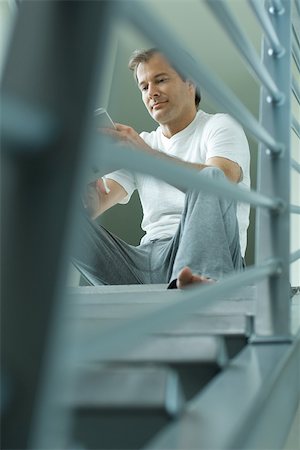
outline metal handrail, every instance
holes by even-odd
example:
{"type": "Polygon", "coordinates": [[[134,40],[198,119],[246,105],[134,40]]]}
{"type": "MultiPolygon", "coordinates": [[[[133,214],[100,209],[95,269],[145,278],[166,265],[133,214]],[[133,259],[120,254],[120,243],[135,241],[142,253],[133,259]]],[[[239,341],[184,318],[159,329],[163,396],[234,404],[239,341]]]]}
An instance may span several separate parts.
{"type": "Polygon", "coordinates": [[[300,206],[294,205],[290,205],[290,212],[293,214],[300,214],[300,206]]]}
{"type": "Polygon", "coordinates": [[[291,165],[293,169],[297,171],[299,174],[300,172],[300,164],[296,161],[293,159],[291,161],[291,165]]]}
{"type": "Polygon", "coordinates": [[[294,252],[290,255],[290,263],[292,263],[298,260],[299,258],[300,260],[300,250],[298,250],[294,252]]]}
{"type": "Polygon", "coordinates": [[[140,3],[130,4],[123,3],[123,8],[120,8],[119,13],[127,16],[128,20],[136,26],[140,30],[158,47],[167,55],[175,67],[180,67],[180,71],[193,79],[195,83],[202,86],[217,105],[220,105],[248,130],[259,142],[263,142],[271,152],[280,154],[284,149],[284,145],[273,138],[249,111],[231,90],[211,71],[202,63],[191,60],[183,49],[180,41],[176,38],[168,27],[161,22],[159,18],[152,14],[150,10],[140,3]]]}
{"type": "Polygon", "coordinates": [[[285,51],[284,47],[281,44],[276,33],[272,23],[266,12],[264,8],[263,2],[260,0],[248,0],[250,5],[258,20],[261,26],[269,41],[272,48],[270,48],[269,53],[270,55],[274,54],[279,57],[283,55],[285,51]]]}
{"type": "Polygon", "coordinates": [[[300,103],[300,89],[296,80],[294,76],[292,78],[292,90],[295,96],[298,103],[299,105],[300,103]]]}
{"type": "Polygon", "coordinates": [[[202,190],[214,194],[219,197],[224,197],[229,199],[251,204],[251,205],[270,209],[279,212],[284,209],[284,203],[279,199],[271,198],[252,190],[246,190],[226,180],[212,180],[206,177],[199,171],[178,165],[178,163],[165,159],[159,155],[156,157],[145,152],[138,151],[128,147],[121,148],[108,138],[96,134],[91,141],[89,152],[93,166],[99,167],[105,173],[105,167],[117,169],[122,168],[131,170],[134,172],[142,172],[164,180],[166,182],[180,188],[202,190]],[[98,151],[101,147],[101,152],[98,151]]]}
{"type": "Polygon", "coordinates": [[[294,30],[294,26],[293,28],[292,46],[292,54],[297,67],[300,72],[300,52],[296,36],[294,30]]]}
{"type": "Polygon", "coordinates": [[[297,135],[300,140],[300,125],[295,116],[293,114],[292,121],[292,128],[293,130],[297,135]]]}
{"type": "Polygon", "coordinates": [[[254,47],[245,34],[235,18],[226,4],[226,0],[213,1],[205,0],[207,5],[211,10],[229,36],[232,42],[240,52],[242,56],[252,69],[253,73],[266,88],[269,92],[274,100],[275,101],[280,102],[284,100],[284,95],[278,88],[266,68],[261,62],[254,47]]]}

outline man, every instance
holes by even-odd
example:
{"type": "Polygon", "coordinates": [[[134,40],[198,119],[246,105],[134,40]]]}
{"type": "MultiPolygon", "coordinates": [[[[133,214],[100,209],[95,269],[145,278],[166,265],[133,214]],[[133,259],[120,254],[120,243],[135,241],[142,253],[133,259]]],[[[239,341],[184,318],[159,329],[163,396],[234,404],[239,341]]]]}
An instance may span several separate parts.
{"type": "MultiPolygon", "coordinates": [[[[91,283],[100,284],[169,283],[169,287],[182,288],[195,282],[207,283],[218,279],[228,273],[242,268],[246,244],[246,231],[248,226],[249,206],[240,204],[237,208],[235,202],[221,199],[203,192],[184,192],[152,177],[120,170],[105,176],[109,194],[105,188],[102,180],[98,180],[86,199],[86,208],[92,220],[117,203],[127,203],[133,191],[138,189],[143,209],[142,227],[146,233],[138,247],[134,247],[122,241],[95,223],[87,221],[81,246],[80,255],[74,262],[91,283]]],[[[169,159],[211,178],[228,180],[249,188],[249,148],[243,129],[226,114],[209,115],[197,108],[201,98],[193,82],[185,79],[173,68],[164,55],[155,48],[145,51],[134,51],[128,66],[133,70],[145,107],[160,127],[150,133],[144,132],[139,135],[133,128],[116,123],[116,130],[106,131],[117,140],[157,157],[169,159]]]]}

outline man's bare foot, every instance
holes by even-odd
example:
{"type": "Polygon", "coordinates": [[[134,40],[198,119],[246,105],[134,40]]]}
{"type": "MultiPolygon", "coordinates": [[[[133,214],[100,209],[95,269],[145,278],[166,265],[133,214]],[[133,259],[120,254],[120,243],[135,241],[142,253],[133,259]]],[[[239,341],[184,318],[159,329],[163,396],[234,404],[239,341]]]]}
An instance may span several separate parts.
{"type": "Polygon", "coordinates": [[[185,267],[179,272],[177,280],[177,288],[179,289],[183,289],[193,284],[200,283],[206,284],[209,283],[213,283],[215,280],[197,274],[193,274],[190,268],[189,267],[185,267]]]}

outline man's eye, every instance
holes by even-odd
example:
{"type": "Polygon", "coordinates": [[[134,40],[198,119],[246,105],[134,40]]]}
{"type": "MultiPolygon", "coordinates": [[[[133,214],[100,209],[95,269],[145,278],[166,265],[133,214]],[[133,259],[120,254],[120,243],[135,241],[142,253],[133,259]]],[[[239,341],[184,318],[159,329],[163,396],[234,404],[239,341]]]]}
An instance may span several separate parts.
{"type": "Polygon", "coordinates": [[[166,78],[160,78],[158,81],[159,83],[162,82],[166,81],[166,78]]]}
{"type": "Polygon", "coordinates": [[[143,86],[141,89],[142,91],[146,91],[147,90],[147,86],[143,86]]]}

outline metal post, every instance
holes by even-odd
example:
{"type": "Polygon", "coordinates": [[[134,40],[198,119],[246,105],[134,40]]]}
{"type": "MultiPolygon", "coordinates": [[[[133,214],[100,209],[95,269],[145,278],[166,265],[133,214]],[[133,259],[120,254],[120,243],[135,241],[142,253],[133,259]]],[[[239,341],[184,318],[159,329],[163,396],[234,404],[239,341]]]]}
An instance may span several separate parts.
{"type": "Polygon", "coordinates": [[[295,5],[297,9],[299,15],[300,17],[300,0],[295,0],[295,5]]]}
{"type": "Polygon", "coordinates": [[[260,144],[260,152],[258,162],[258,191],[274,197],[279,197],[285,202],[286,208],[279,214],[272,214],[258,209],[256,225],[256,265],[271,257],[280,258],[283,267],[278,275],[258,285],[258,309],[255,324],[255,333],[254,342],[267,339],[274,340],[284,340],[290,338],[290,314],[289,295],[290,291],[289,278],[289,257],[290,213],[289,207],[290,201],[290,140],[291,118],[290,103],[291,81],[291,20],[290,1],[283,1],[284,13],[280,14],[273,13],[269,16],[281,44],[286,50],[283,54],[277,56],[269,50],[269,42],[265,37],[263,43],[263,61],[278,87],[285,95],[285,101],[281,104],[272,102],[265,88],[261,89],[260,108],[260,119],[262,124],[276,140],[284,143],[285,149],[281,155],[272,155],[264,144],[260,144]]]}
{"type": "Polygon", "coordinates": [[[74,217],[72,207],[78,194],[77,189],[79,184],[77,178],[83,163],[83,145],[88,127],[88,115],[93,112],[101,59],[104,54],[108,23],[107,17],[109,2],[36,2],[21,2],[3,77],[2,91],[6,100],[1,112],[7,120],[3,121],[1,133],[2,169],[1,204],[5,213],[1,216],[2,248],[5,262],[1,267],[2,335],[1,371],[7,381],[9,395],[5,409],[1,410],[2,446],[7,449],[46,448],[65,448],[66,412],[63,408],[49,410],[50,392],[59,392],[58,362],[54,357],[60,358],[64,346],[62,324],[57,319],[60,315],[63,297],[62,292],[68,267],[67,249],[70,245],[70,223],[74,217]],[[36,418],[40,422],[37,430],[34,425],[36,418]],[[49,348],[52,352],[49,358],[49,348]]]}

